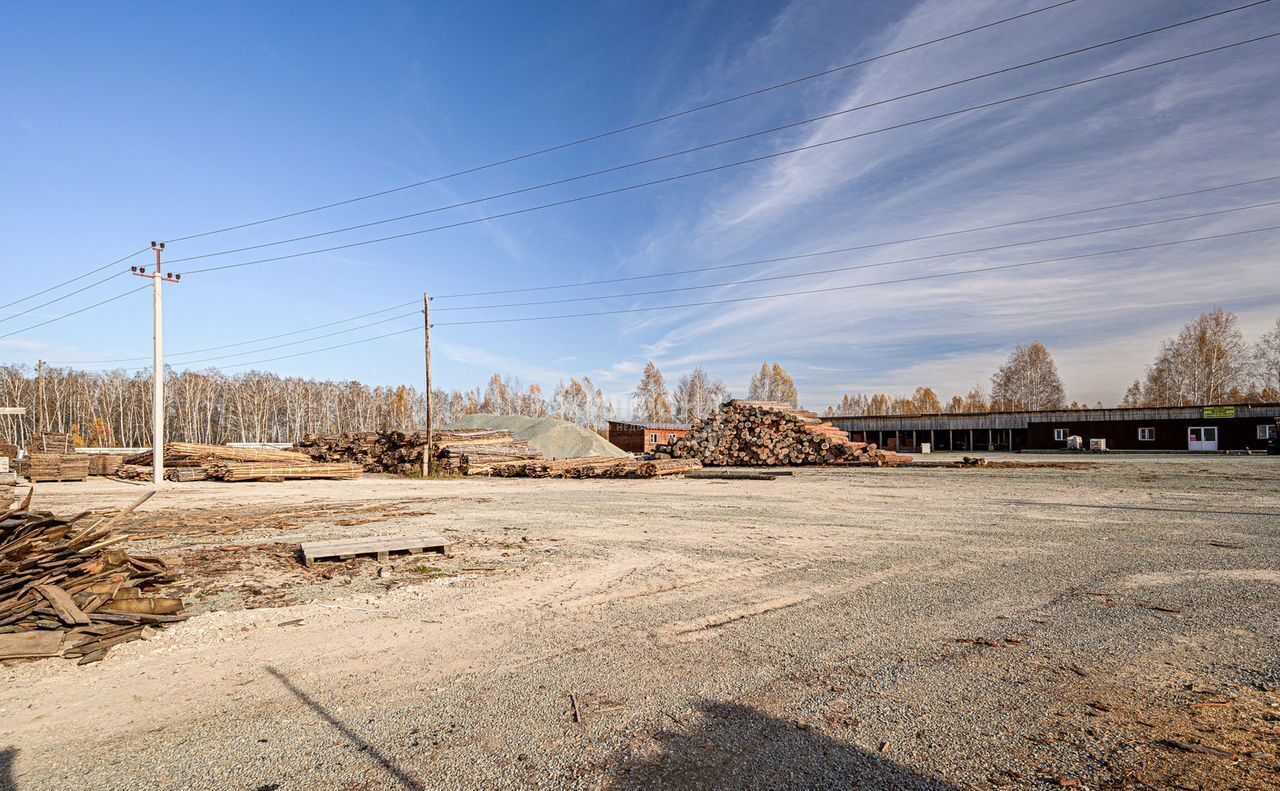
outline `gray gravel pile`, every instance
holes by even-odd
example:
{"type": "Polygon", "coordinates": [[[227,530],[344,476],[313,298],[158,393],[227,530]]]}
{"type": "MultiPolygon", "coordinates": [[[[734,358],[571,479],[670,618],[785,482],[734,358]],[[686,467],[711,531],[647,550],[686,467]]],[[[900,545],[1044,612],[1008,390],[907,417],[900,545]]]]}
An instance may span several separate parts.
{"type": "Polygon", "coordinates": [[[483,414],[472,414],[453,422],[449,428],[460,429],[486,429],[511,431],[517,440],[526,442],[538,449],[546,458],[553,459],[592,457],[619,458],[630,458],[631,454],[615,446],[596,433],[575,424],[554,418],[540,418],[483,414]]]}

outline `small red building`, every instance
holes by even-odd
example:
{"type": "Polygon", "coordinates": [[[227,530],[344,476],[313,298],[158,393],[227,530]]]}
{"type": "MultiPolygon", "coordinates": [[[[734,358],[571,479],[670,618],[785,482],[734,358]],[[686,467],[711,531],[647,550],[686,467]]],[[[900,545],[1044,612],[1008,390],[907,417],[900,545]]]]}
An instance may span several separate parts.
{"type": "Polygon", "coordinates": [[[690,425],[670,423],[645,423],[614,421],[609,421],[608,430],[608,440],[621,449],[634,453],[652,453],[658,445],[666,445],[690,434],[690,425]]]}

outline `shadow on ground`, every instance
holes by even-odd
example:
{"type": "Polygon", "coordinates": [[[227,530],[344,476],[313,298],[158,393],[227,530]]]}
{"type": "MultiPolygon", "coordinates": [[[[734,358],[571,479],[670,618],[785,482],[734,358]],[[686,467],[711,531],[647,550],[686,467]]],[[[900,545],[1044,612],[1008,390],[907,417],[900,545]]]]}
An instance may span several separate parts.
{"type": "Polygon", "coordinates": [[[14,774],[14,766],[18,752],[17,748],[12,747],[8,747],[0,750],[0,791],[16,791],[17,787],[16,780],[14,774]]]}
{"type": "Polygon", "coordinates": [[[386,771],[388,779],[384,787],[398,786],[415,791],[424,788],[423,784],[411,776],[402,768],[368,742],[342,721],[338,719],[326,708],[298,687],[281,671],[274,667],[266,667],[267,672],[276,678],[287,690],[328,724],[342,737],[368,756],[386,771]]]}
{"type": "Polygon", "coordinates": [[[884,755],[831,739],[815,731],[801,729],[795,722],[778,719],[741,705],[705,702],[687,727],[655,734],[658,750],[638,756],[625,755],[607,787],[615,789],[925,789],[939,791],[956,787],[901,766],[884,755]]]}

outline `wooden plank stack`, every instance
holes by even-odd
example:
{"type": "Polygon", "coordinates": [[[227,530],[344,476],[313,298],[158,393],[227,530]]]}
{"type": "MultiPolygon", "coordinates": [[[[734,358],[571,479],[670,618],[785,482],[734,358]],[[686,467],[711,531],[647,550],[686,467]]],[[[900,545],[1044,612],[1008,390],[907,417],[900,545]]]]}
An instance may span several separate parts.
{"type": "Polygon", "coordinates": [[[40,432],[32,435],[27,445],[28,454],[45,453],[69,454],[74,452],[75,446],[73,436],[68,433],[54,433],[40,432]]]}
{"type": "Polygon", "coordinates": [[[90,511],[68,519],[30,510],[30,492],[22,504],[0,514],[0,660],[5,664],[50,656],[76,657],[81,665],[101,659],[110,648],[121,643],[149,637],[153,627],[184,619],[181,599],[142,595],[171,579],[173,560],[129,555],[114,546],[128,537],[115,534],[111,528],[118,517],[94,516],[90,511]]]}
{"type": "Polygon", "coordinates": [[[874,444],[852,442],[845,432],[821,420],[816,414],[779,402],[735,400],[722,405],[719,411],[706,419],[694,423],[690,433],[673,444],[672,455],[677,459],[696,459],[709,466],[781,466],[827,464],[862,464],[878,466],[891,466],[909,462],[911,458],[878,449],[874,444]]]}
{"type": "MultiPolygon", "coordinates": [[[[171,481],[219,480],[224,481],[275,481],[305,479],[350,479],[360,477],[364,470],[358,465],[348,463],[334,464],[315,463],[307,454],[298,451],[236,447],[175,442],[164,445],[165,479],[171,481]]],[[[124,459],[114,472],[117,477],[139,480],[150,480],[152,476],[152,453],[147,451],[124,459]]]]}
{"type": "Polygon", "coordinates": [[[25,474],[30,482],[69,481],[85,481],[89,475],[91,461],[89,455],[73,453],[37,452],[31,454],[25,466],[25,474]]]}
{"type": "Polygon", "coordinates": [[[118,467],[124,462],[125,456],[122,454],[87,454],[90,461],[89,470],[89,475],[100,476],[107,476],[114,475],[118,467]]]}

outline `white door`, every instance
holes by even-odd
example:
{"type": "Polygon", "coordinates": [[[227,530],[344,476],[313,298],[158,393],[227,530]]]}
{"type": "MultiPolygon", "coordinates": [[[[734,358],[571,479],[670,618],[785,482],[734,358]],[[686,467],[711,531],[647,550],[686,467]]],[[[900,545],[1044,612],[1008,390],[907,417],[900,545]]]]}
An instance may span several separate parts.
{"type": "Polygon", "coordinates": [[[1218,450],[1217,430],[1215,426],[1205,426],[1203,427],[1189,427],[1188,432],[1188,448],[1192,451],[1214,451],[1218,450]]]}

